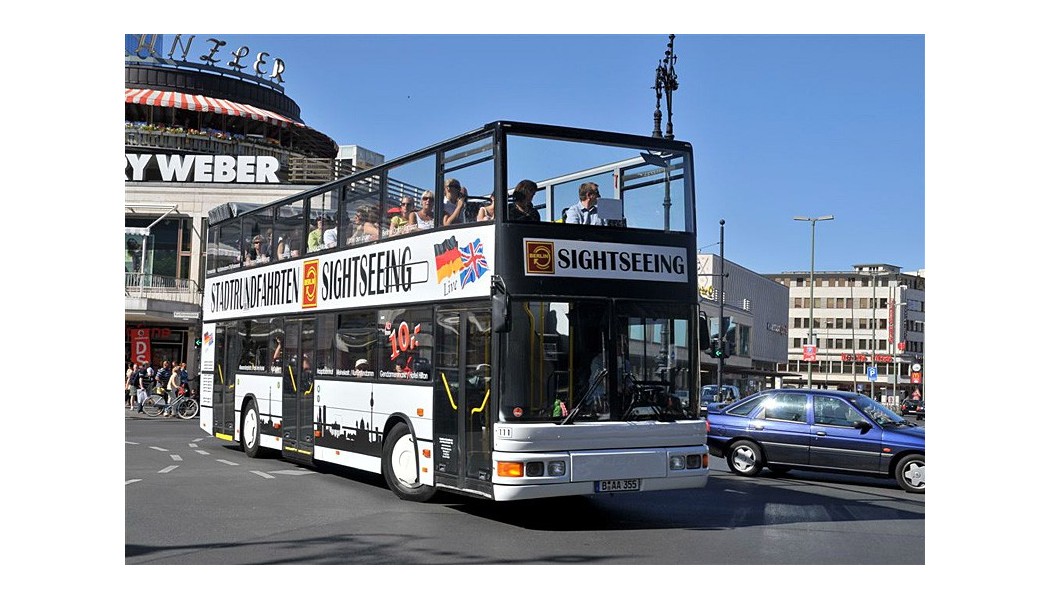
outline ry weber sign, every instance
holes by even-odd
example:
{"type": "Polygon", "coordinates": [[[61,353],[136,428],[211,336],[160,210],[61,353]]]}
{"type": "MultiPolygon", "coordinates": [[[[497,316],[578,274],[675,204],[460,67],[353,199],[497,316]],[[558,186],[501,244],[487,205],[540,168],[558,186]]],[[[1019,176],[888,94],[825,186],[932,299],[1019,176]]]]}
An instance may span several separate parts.
{"type": "Polygon", "coordinates": [[[192,155],[136,154],[126,153],[125,181],[150,181],[208,183],[280,183],[277,173],[280,167],[279,159],[269,156],[192,155]]]}

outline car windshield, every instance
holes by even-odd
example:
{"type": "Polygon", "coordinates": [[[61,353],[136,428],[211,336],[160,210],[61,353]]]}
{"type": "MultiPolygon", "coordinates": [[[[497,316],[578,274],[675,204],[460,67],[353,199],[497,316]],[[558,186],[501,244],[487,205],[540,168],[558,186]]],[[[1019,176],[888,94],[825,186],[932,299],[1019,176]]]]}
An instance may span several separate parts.
{"type": "Polygon", "coordinates": [[[911,425],[911,423],[905,419],[869,397],[860,394],[856,394],[848,398],[851,403],[882,427],[904,425],[911,425]]]}

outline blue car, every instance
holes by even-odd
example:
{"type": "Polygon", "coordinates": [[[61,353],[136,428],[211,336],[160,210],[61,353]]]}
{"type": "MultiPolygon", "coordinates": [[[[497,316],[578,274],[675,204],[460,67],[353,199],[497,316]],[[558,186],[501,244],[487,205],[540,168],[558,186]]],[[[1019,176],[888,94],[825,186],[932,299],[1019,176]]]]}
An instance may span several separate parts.
{"type": "Polygon", "coordinates": [[[864,395],[834,390],[776,389],[760,392],[733,403],[708,406],[708,444],[713,455],[726,458],[730,471],[748,477],[756,476],[765,466],[778,475],[793,468],[875,475],[894,478],[903,490],[915,493],[924,493],[925,428],[917,426],[864,395]]]}

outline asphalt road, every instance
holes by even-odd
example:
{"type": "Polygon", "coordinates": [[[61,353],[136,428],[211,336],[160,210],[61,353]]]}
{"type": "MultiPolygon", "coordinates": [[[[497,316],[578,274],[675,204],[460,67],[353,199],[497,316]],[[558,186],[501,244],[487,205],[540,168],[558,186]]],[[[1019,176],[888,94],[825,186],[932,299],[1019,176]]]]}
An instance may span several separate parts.
{"type": "Polygon", "coordinates": [[[920,565],[925,563],[925,495],[906,494],[890,479],[798,472],[776,478],[767,471],[752,480],[729,474],[722,459],[713,458],[712,475],[706,489],[506,503],[495,503],[440,493],[428,504],[399,501],[378,476],[340,468],[308,469],[274,458],[249,459],[237,446],[205,435],[192,420],[127,418],[125,422],[125,562],[129,565],[303,564],[320,565],[592,565],[603,564],[642,565],[920,565]]]}

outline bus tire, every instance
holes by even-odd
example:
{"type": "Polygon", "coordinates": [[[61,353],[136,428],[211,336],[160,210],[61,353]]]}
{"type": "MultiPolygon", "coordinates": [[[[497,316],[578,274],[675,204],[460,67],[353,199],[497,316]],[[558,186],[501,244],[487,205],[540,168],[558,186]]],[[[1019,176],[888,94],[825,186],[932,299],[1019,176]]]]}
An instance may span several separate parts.
{"type": "Polygon", "coordinates": [[[241,439],[242,448],[245,454],[251,458],[256,458],[262,456],[261,439],[261,427],[258,408],[254,400],[250,400],[247,404],[242,416],[241,439]]]}
{"type": "Polygon", "coordinates": [[[433,487],[420,483],[416,443],[411,431],[405,423],[397,423],[385,437],[383,448],[382,465],[383,475],[389,488],[401,499],[419,502],[427,502],[437,490],[433,487]]]}

